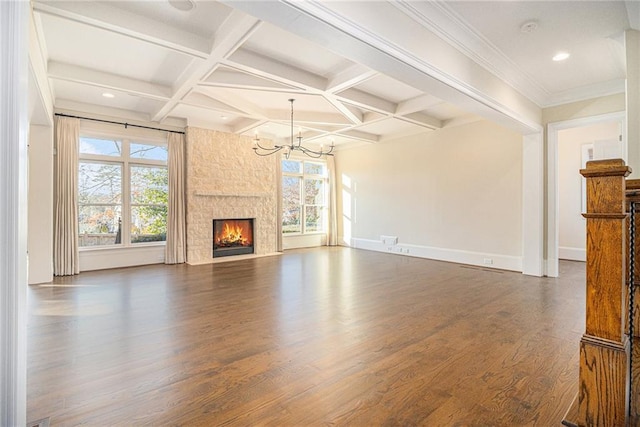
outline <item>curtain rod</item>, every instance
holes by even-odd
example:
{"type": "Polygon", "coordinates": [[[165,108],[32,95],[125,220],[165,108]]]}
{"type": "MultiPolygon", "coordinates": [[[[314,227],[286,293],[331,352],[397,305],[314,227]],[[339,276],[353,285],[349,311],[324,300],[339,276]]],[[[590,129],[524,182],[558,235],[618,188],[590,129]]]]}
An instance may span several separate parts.
{"type": "Polygon", "coordinates": [[[53,115],[58,116],[71,118],[75,118],[79,119],[112,124],[122,125],[126,128],[130,126],[140,128],[168,132],[180,134],[186,134],[182,131],[177,131],[146,126],[126,123],[124,122],[111,121],[107,120],[91,118],[72,115],[65,114],[61,113],[56,113],[53,115]]]}

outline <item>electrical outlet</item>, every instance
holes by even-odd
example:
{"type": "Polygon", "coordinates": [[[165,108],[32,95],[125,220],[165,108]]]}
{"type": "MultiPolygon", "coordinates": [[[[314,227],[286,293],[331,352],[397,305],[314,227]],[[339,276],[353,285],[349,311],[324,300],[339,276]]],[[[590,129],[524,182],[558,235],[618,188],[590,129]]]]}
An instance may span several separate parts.
{"type": "Polygon", "coordinates": [[[484,264],[487,265],[492,265],[493,263],[493,259],[489,258],[484,258],[484,264]]]}

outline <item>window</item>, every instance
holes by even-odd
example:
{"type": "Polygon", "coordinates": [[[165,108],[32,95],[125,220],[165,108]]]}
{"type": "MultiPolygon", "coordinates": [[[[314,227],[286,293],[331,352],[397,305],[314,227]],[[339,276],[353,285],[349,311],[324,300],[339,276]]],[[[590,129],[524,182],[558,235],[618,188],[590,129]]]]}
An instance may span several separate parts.
{"type": "Polygon", "coordinates": [[[290,160],[282,160],[282,181],[283,197],[282,230],[284,235],[320,233],[326,232],[327,214],[327,170],[325,162],[316,161],[290,160]]]}
{"type": "Polygon", "coordinates": [[[82,136],[79,141],[80,153],[78,183],[79,247],[112,246],[130,246],[148,242],[160,242],[166,240],[166,226],[168,191],[167,148],[165,144],[151,142],[89,136],[82,136]]]}

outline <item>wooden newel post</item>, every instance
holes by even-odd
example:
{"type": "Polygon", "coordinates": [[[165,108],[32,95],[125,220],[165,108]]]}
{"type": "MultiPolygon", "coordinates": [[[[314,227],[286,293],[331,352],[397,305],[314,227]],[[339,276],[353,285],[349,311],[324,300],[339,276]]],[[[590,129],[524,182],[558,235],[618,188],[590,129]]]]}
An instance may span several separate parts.
{"type": "Polygon", "coordinates": [[[587,220],[586,311],[586,328],[580,344],[580,372],[578,426],[625,426],[628,422],[628,392],[629,340],[625,334],[626,308],[627,221],[625,193],[625,178],[632,170],[621,160],[588,161],[586,168],[580,171],[587,181],[587,213],[583,214],[587,220]]]}

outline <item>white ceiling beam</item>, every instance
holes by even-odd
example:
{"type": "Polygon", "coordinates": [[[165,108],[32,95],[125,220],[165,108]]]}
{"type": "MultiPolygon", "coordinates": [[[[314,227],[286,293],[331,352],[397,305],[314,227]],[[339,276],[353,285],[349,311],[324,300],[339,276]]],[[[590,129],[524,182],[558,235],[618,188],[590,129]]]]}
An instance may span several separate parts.
{"type": "Polygon", "coordinates": [[[368,93],[352,88],[341,92],[337,96],[347,102],[364,108],[370,110],[388,114],[394,114],[397,108],[396,104],[368,93]]]}
{"type": "Polygon", "coordinates": [[[379,141],[379,136],[374,134],[369,133],[355,130],[350,130],[346,131],[337,132],[336,135],[342,136],[350,138],[371,143],[375,143],[379,141]]]}
{"type": "Polygon", "coordinates": [[[413,113],[402,116],[396,116],[397,119],[401,120],[421,126],[433,130],[442,128],[442,121],[440,120],[422,113],[413,113]]]}
{"type": "Polygon", "coordinates": [[[239,97],[232,93],[230,93],[224,88],[210,88],[206,86],[198,86],[191,93],[203,93],[205,96],[212,97],[221,102],[243,113],[244,115],[251,116],[258,118],[266,118],[266,113],[261,108],[244,98],[239,97]],[[209,91],[212,91],[210,96],[209,91]]]}
{"type": "Polygon", "coordinates": [[[129,78],[113,74],[68,64],[51,61],[48,65],[48,76],[53,79],[83,84],[115,91],[125,92],[129,94],[159,100],[166,100],[170,98],[172,94],[171,88],[169,87],[129,78]]]}
{"type": "Polygon", "coordinates": [[[400,115],[404,115],[412,113],[421,111],[439,105],[445,102],[434,96],[428,94],[424,94],[401,102],[398,105],[396,109],[395,114],[400,115]]]}
{"type": "MultiPolygon", "coordinates": [[[[263,2],[228,0],[218,0],[234,8],[240,9],[306,39],[320,44],[333,52],[411,86],[425,93],[430,93],[469,112],[473,112],[509,128],[526,133],[540,131],[540,108],[508,84],[503,82],[454,46],[439,38],[433,30],[415,25],[415,18],[407,15],[397,14],[393,2],[379,2],[375,8],[381,13],[365,13],[356,5],[365,5],[367,2],[347,2],[295,1],[263,2]],[[388,31],[390,23],[385,15],[388,11],[394,14],[394,26],[407,28],[411,26],[414,31],[388,31]],[[433,42],[438,49],[431,48],[433,42]],[[437,61],[444,57],[446,61],[437,61]]],[[[422,5],[429,2],[404,2],[405,5],[422,5]]]]}
{"type": "MultiPolygon", "coordinates": [[[[304,123],[328,125],[351,125],[351,122],[341,114],[334,113],[307,111],[295,111],[295,119],[294,126],[302,125],[304,127],[304,123]]],[[[283,110],[269,110],[265,112],[267,117],[273,121],[289,124],[291,117],[291,112],[283,110]]]]}
{"type": "Polygon", "coordinates": [[[259,76],[243,71],[233,69],[229,67],[218,67],[213,73],[208,76],[206,80],[200,83],[201,85],[221,87],[234,88],[265,89],[273,91],[290,91],[295,88],[287,84],[272,80],[274,79],[259,76]]]}
{"type": "Polygon", "coordinates": [[[387,115],[378,113],[378,112],[369,111],[364,114],[363,121],[363,123],[368,124],[387,119],[389,116],[387,115]]]}
{"type": "Polygon", "coordinates": [[[310,88],[317,92],[324,90],[327,83],[326,79],[322,77],[283,63],[279,62],[267,57],[244,49],[239,49],[227,59],[234,64],[236,68],[247,71],[255,75],[281,82],[288,85],[302,89],[310,88]]]}
{"type": "Polygon", "coordinates": [[[108,5],[104,3],[78,1],[41,3],[36,1],[32,3],[34,11],[77,22],[133,38],[196,57],[206,58],[209,50],[209,41],[197,35],[183,31],[165,23],[149,19],[108,5]]]}
{"type": "Polygon", "coordinates": [[[247,115],[243,111],[235,108],[234,107],[222,102],[207,95],[196,91],[191,91],[180,103],[197,107],[201,107],[235,115],[247,115]]]}
{"type": "Polygon", "coordinates": [[[360,64],[355,64],[336,74],[336,75],[329,79],[325,91],[331,93],[336,93],[352,87],[364,82],[377,75],[378,73],[360,64]]]}
{"type": "Polygon", "coordinates": [[[184,72],[181,78],[174,86],[174,93],[172,99],[167,102],[153,117],[154,121],[159,121],[166,117],[175,107],[181,99],[189,93],[199,82],[213,71],[220,62],[220,60],[228,56],[241,46],[259,27],[262,22],[241,12],[233,10],[214,35],[214,42],[211,50],[207,58],[203,61],[195,63],[184,72]]]}
{"type": "Polygon", "coordinates": [[[348,120],[352,123],[358,125],[363,123],[363,114],[354,107],[346,104],[337,99],[336,97],[329,94],[323,94],[324,98],[331,104],[348,120]]]}

